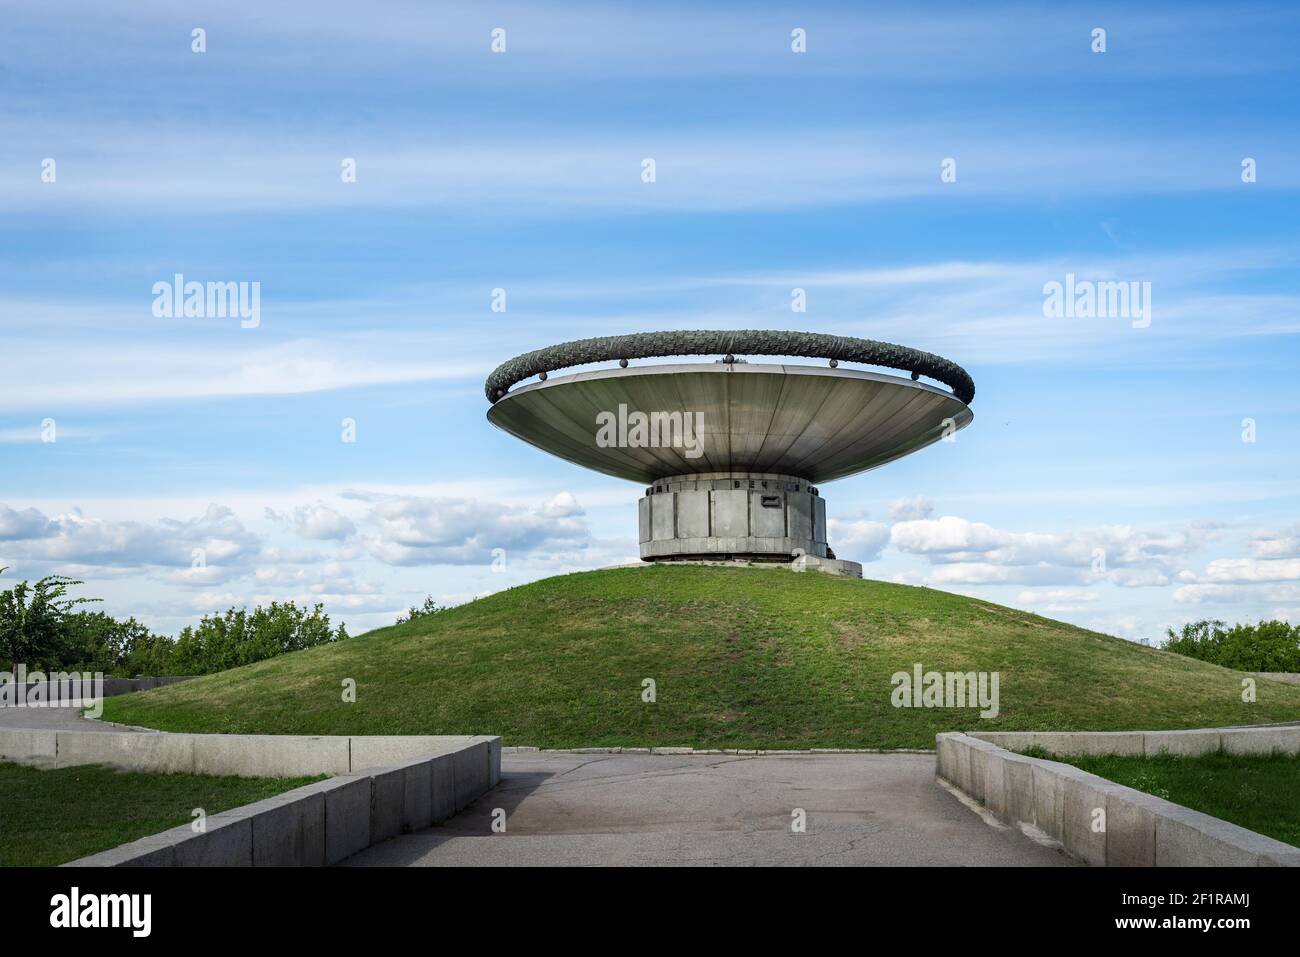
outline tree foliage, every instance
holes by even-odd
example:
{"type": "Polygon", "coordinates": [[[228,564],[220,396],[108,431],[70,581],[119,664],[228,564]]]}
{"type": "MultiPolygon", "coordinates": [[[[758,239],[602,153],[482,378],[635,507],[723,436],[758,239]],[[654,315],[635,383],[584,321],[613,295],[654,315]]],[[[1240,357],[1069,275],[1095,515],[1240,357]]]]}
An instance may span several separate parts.
{"type": "Polygon", "coordinates": [[[195,626],[184,628],[177,639],[155,633],[134,618],[118,619],[104,612],[84,610],[81,606],[99,600],[68,596],[69,589],[83,582],[54,574],[33,583],[22,581],[0,593],[0,667],[11,671],[20,662],[30,670],[92,671],[115,676],[152,675],[197,675],[215,672],[349,637],[343,624],[333,630],[321,604],[307,610],[291,601],[248,610],[231,608],[224,613],[206,616],[195,626]]]}
{"type": "Polygon", "coordinates": [[[50,575],[32,584],[24,580],[0,594],[0,660],[10,665],[21,662],[33,668],[56,666],[76,652],[75,630],[69,624],[77,607],[95,599],[68,597],[68,589],[83,582],[60,575],[50,575]]]}
{"type": "Polygon", "coordinates": [[[284,654],[347,638],[346,630],[341,624],[336,631],[331,630],[329,619],[320,603],[309,611],[290,602],[273,602],[266,609],[259,606],[252,611],[231,608],[221,615],[204,616],[198,625],[184,628],[176,640],[172,655],[173,674],[201,674],[229,669],[284,654]]]}
{"type": "Polygon", "coordinates": [[[1256,625],[1238,624],[1228,628],[1223,621],[1203,620],[1185,624],[1179,632],[1167,629],[1167,639],[1162,646],[1165,650],[1237,670],[1257,672],[1300,672],[1300,626],[1277,620],[1263,621],[1256,625]]]}

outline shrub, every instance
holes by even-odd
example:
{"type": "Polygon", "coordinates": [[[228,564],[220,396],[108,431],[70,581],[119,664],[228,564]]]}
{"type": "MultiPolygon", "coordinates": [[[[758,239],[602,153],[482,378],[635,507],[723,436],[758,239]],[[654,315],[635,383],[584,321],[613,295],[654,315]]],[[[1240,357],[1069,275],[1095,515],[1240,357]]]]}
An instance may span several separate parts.
{"type": "Polygon", "coordinates": [[[24,581],[0,593],[0,659],[9,671],[18,663],[24,663],[30,668],[58,668],[70,657],[76,657],[79,651],[68,624],[76,607],[97,599],[67,597],[68,588],[83,582],[56,574],[40,579],[34,584],[24,581]]]}
{"type": "Polygon", "coordinates": [[[132,618],[121,620],[101,611],[89,612],[78,607],[99,599],[67,597],[68,589],[83,582],[53,574],[34,583],[24,581],[0,593],[0,665],[9,671],[20,662],[32,669],[100,672],[114,676],[207,674],[349,637],[343,625],[333,631],[320,603],[310,610],[296,606],[292,601],[253,610],[231,608],[222,615],[205,616],[196,627],[185,627],[178,639],[152,633],[148,627],[132,618]]]}
{"type": "Polygon", "coordinates": [[[1262,621],[1257,625],[1238,624],[1226,629],[1223,621],[1204,620],[1186,624],[1179,632],[1167,629],[1167,639],[1162,646],[1165,650],[1237,670],[1257,672],[1300,672],[1300,625],[1293,626],[1283,621],[1262,621]]]}
{"type": "Polygon", "coordinates": [[[427,596],[421,607],[410,607],[406,616],[399,616],[395,623],[399,625],[418,619],[434,615],[447,610],[447,606],[441,606],[434,602],[431,596],[427,596]]]}
{"type": "Polygon", "coordinates": [[[273,602],[266,609],[259,606],[253,611],[231,608],[222,615],[205,616],[197,626],[183,629],[173,648],[171,665],[175,674],[204,674],[228,669],[349,637],[342,625],[334,632],[320,603],[309,611],[291,602],[273,602]]]}

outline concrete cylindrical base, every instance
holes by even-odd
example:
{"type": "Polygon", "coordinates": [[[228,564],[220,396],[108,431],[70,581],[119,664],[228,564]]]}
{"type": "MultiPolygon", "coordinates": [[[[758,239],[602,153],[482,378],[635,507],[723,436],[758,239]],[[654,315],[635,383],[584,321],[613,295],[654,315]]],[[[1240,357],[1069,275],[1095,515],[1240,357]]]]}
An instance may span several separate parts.
{"type": "Polygon", "coordinates": [[[641,559],[648,561],[742,558],[753,561],[787,562],[800,555],[828,558],[825,504],[817,489],[798,476],[737,472],[680,476],[657,480],[639,502],[639,538],[641,559]]]}

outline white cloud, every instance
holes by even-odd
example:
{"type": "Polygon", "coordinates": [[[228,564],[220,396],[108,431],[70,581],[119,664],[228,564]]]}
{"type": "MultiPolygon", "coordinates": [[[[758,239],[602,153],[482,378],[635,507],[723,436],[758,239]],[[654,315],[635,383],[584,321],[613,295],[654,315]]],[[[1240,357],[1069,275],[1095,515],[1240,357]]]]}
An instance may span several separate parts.
{"type": "Polygon", "coordinates": [[[232,592],[203,592],[193,596],[187,603],[187,608],[202,614],[212,614],[219,613],[227,609],[245,605],[245,601],[239,594],[232,592]]]}
{"type": "MultiPolygon", "coordinates": [[[[701,323],[727,328],[737,311],[788,308],[780,291],[802,285],[816,298],[826,332],[901,341],[986,365],[1111,352],[1122,341],[1127,363],[1167,363],[1170,349],[1232,336],[1288,333],[1300,329],[1300,298],[1249,292],[1207,297],[1202,285],[1237,281],[1243,273],[1294,271],[1296,253],[1287,249],[1229,248],[1162,256],[1091,257],[1069,260],[938,262],[904,267],[754,274],[597,277],[574,275],[513,285],[510,292],[533,302],[526,326],[504,327],[501,335],[554,338],[609,334],[611,316],[649,330],[677,327],[680,312],[625,306],[628,287],[650,304],[669,298],[692,309],[701,323]],[[1161,290],[1154,325],[1138,334],[1125,325],[1044,320],[1041,311],[1043,281],[1063,277],[1066,268],[1082,277],[1150,278],[1161,290]],[[875,305],[871,320],[856,319],[865,294],[875,305]],[[594,307],[580,310],[587,318],[572,317],[578,301],[594,307]]],[[[426,382],[477,392],[480,379],[499,360],[484,343],[462,334],[481,305],[467,298],[466,285],[447,282],[385,288],[355,299],[285,300],[265,290],[262,326],[249,331],[214,320],[152,318],[146,285],[136,299],[91,303],[63,298],[0,300],[0,329],[8,332],[0,360],[0,407],[46,412],[71,406],[233,396],[301,394],[366,386],[426,382]],[[426,331],[414,321],[431,298],[447,303],[443,332],[426,331]],[[356,329],[354,316],[383,313],[387,320],[379,328],[356,329]],[[61,329],[67,341],[50,350],[47,339],[61,329]]],[[[1221,483],[1196,493],[1244,498],[1283,493],[1292,480],[1221,483]]],[[[1107,487],[1106,494],[1130,504],[1142,493],[1166,505],[1168,494],[1187,496],[1192,485],[1151,489],[1107,487]]],[[[1025,501],[1064,495],[1066,491],[1015,491],[1025,501]]],[[[996,492],[978,492],[964,499],[996,500],[996,492]]],[[[31,428],[13,428],[12,436],[28,438],[31,428]]],[[[101,268],[120,272],[120,264],[104,261],[101,268]]]]}
{"type": "Polygon", "coordinates": [[[162,570],[156,573],[156,579],[166,583],[183,587],[208,587],[230,583],[235,580],[246,577],[249,573],[249,568],[245,565],[212,564],[162,570]]]}
{"type": "Polygon", "coordinates": [[[1259,531],[1252,536],[1249,546],[1257,559],[1270,559],[1300,557],[1300,524],[1284,529],[1259,531]]]}
{"type": "Polygon", "coordinates": [[[391,611],[401,606],[401,601],[388,595],[382,585],[357,577],[357,568],[348,563],[327,560],[319,563],[300,567],[274,565],[256,567],[243,585],[221,591],[205,590],[168,607],[173,611],[215,614],[230,608],[266,606],[273,602],[291,601],[308,608],[322,603],[327,613],[391,611]]]}
{"type": "Polygon", "coordinates": [[[541,510],[544,515],[556,518],[565,518],[585,515],[584,511],[575,498],[570,492],[565,491],[555,495],[543,505],[541,510]]]}
{"type": "MultiPolygon", "coordinates": [[[[940,560],[961,561],[959,557],[1007,546],[1019,538],[1027,541],[1030,536],[1002,532],[988,525],[953,516],[944,516],[938,519],[921,519],[898,522],[891,530],[891,543],[902,551],[933,556],[940,556],[940,560]]],[[[1049,536],[1038,536],[1042,540],[1049,540],[1049,536]]]]}
{"type": "Polygon", "coordinates": [[[909,521],[927,519],[932,515],[934,509],[933,502],[925,496],[920,495],[910,498],[901,498],[890,501],[888,508],[889,518],[893,521],[909,521]]]}
{"type": "MultiPolygon", "coordinates": [[[[953,117],[930,127],[885,120],[858,126],[825,123],[777,134],[765,126],[740,125],[701,131],[651,130],[658,177],[650,190],[639,182],[640,162],[646,154],[647,130],[578,127],[559,139],[543,130],[503,133],[500,127],[452,143],[398,121],[380,122],[350,139],[365,165],[354,188],[338,189],[338,163],[322,164],[321,157],[337,155],[336,141],[310,128],[292,129],[278,123],[251,130],[242,116],[238,128],[213,119],[200,126],[143,112],[129,124],[104,123],[93,117],[61,116],[38,123],[0,115],[0,132],[15,156],[45,150],[71,166],[94,167],[95,177],[60,178],[57,191],[20,172],[16,161],[0,168],[12,184],[0,198],[0,208],[19,212],[56,207],[85,209],[186,210],[218,205],[227,211],[411,207],[512,209],[517,215],[608,211],[730,211],[890,201],[927,196],[1053,195],[1066,180],[1077,193],[1172,193],[1225,188],[1214,136],[1209,130],[1153,131],[1138,148],[1124,136],[1100,136],[1063,151],[1017,126],[953,117]],[[960,189],[939,182],[938,163],[956,140],[962,143],[960,189]],[[149,142],[154,164],[143,164],[136,143],[149,142]],[[1117,158],[1117,143],[1129,147],[1123,159],[1117,158]]],[[[1258,131],[1251,144],[1261,152],[1294,153],[1297,144],[1291,130],[1258,131]]],[[[1270,172],[1272,188],[1295,187],[1298,174],[1285,165],[1270,172]]]]}
{"type": "Polygon", "coordinates": [[[351,519],[322,502],[309,505],[296,506],[289,515],[281,515],[270,509],[266,510],[269,517],[288,522],[300,537],[313,540],[343,540],[355,534],[356,528],[351,519]]]}
{"type": "MultiPolygon", "coordinates": [[[[229,0],[205,13],[220,30],[222,64],[232,68],[205,76],[205,88],[283,83],[286,75],[301,83],[305,68],[319,62],[323,51],[337,55],[337,68],[311,81],[315,86],[352,80],[359,72],[418,70],[434,59],[454,78],[452,90],[494,79],[502,66],[485,67],[488,31],[496,24],[509,25],[509,57],[533,84],[568,84],[597,75],[613,83],[711,77],[792,76],[871,77],[874,81],[944,82],[1010,76],[1022,81],[1094,72],[1075,31],[1062,29],[1058,12],[1049,6],[1017,8],[1015,17],[990,18],[977,8],[951,7],[938,20],[921,9],[809,6],[799,15],[817,54],[794,58],[788,51],[790,26],[764,6],[714,8],[674,2],[648,7],[566,2],[545,4],[500,0],[490,6],[401,4],[384,16],[342,0],[267,4],[246,0],[229,0]]],[[[1107,24],[1131,55],[1106,66],[1121,77],[1192,77],[1268,73],[1292,66],[1286,39],[1293,20],[1284,10],[1253,9],[1256,31],[1225,30],[1222,14],[1213,7],[1185,7],[1176,18],[1116,7],[1107,12],[1107,24]]],[[[80,29],[57,33],[67,55],[83,67],[90,93],[111,92],[100,80],[109,70],[146,66],[150,74],[177,68],[177,58],[166,44],[102,42],[104,36],[153,39],[161,32],[190,34],[185,9],[163,0],[139,0],[121,9],[74,2],[80,29]]],[[[13,9],[6,27],[19,39],[14,53],[38,58],[43,50],[35,40],[53,32],[53,11],[33,5],[13,9]]]]}
{"type": "Polygon", "coordinates": [[[586,525],[573,510],[577,504],[561,502],[556,515],[555,499],[538,509],[473,499],[375,495],[371,493],[351,492],[351,496],[371,503],[366,521],[376,531],[363,537],[372,556],[391,565],[456,564],[486,564],[492,561],[495,549],[528,554],[542,559],[585,549],[592,539],[586,525]]]}
{"type": "Polygon", "coordinates": [[[162,566],[172,568],[188,567],[197,562],[211,566],[240,565],[257,554],[261,538],[244,527],[229,508],[211,503],[201,516],[187,520],[163,519],[157,522],[117,521],[88,517],[76,509],[49,518],[31,508],[18,512],[0,505],[0,526],[5,532],[7,554],[26,559],[43,562],[125,567],[162,566]]]}
{"type": "Polygon", "coordinates": [[[985,563],[973,563],[962,562],[942,565],[933,569],[920,580],[926,583],[944,585],[971,584],[1001,584],[1025,580],[1030,576],[1028,572],[985,563]]]}
{"type": "Polygon", "coordinates": [[[1034,591],[1021,591],[1017,596],[1017,603],[1031,607],[1040,607],[1045,611],[1051,613],[1066,613],[1077,612],[1097,602],[1100,596],[1097,592],[1071,589],[1046,589],[1034,591]]]}
{"type": "Polygon", "coordinates": [[[866,563],[878,560],[881,556],[882,549],[889,543],[890,535],[889,526],[879,522],[863,520],[849,521],[828,519],[828,535],[831,546],[839,557],[866,563]]]}
{"type": "Polygon", "coordinates": [[[1300,601],[1300,584],[1273,583],[1259,584],[1222,584],[1201,583],[1179,586],[1173,593],[1173,600],[1180,604],[1206,604],[1256,602],[1287,602],[1300,601]]]}
{"type": "Polygon", "coordinates": [[[1154,640],[1148,635],[1149,630],[1145,622],[1140,616],[1128,614],[1098,617],[1090,620],[1087,625],[1090,629],[1104,633],[1123,637],[1140,643],[1153,644],[1154,640]]]}
{"type": "Polygon", "coordinates": [[[42,538],[56,533],[55,527],[47,517],[35,508],[16,510],[0,504],[0,540],[8,540],[42,538]]]}
{"type": "MultiPolygon", "coordinates": [[[[23,427],[0,429],[0,444],[25,444],[51,441],[46,436],[44,426],[39,424],[23,427]]],[[[58,427],[56,422],[53,436],[56,441],[84,438],[93,434],[88,430],[77,428],[58,427]]]]}
{"type": "Polygon", "coordinates": [[[1243,584],[1300,581],[1300,558],[1280,559],[1237,558],[1233,559],[1216,559],[1209,562],[1203,575],[1198,576],[1186,571],[1181,577],[1187,581],[1221,584],[1243,584]]]}
{"type": "Polygon", "coordinates": [[[1131,588],[1163,586],[1169,584],[1171,576],[1157,568],[1112,568],[1106,575],[1107,580],[1118,586],[1131,588]]]}
{"type": "MultiPolygon", "coordinates": [[[[391,334],[361,338],[344,335],[271,341],[276,332],[263,332],[277,320],[265,314],[262,327],[251,331],[230,327],[220,336],[215,326],[185,328],[186,323],[205,323],[213,320],[153,320],[172,325],[165,339],[189,338],[189,347],[177,348],[163,344],[134,318],[148,313],[149,300],[142,296],[138,310],[121,304],[114,310],[125,315],[113,322],[122,331],[97,343],[93,335],[79,334],[78,341],[52,351],[43,340],[8,336],[0,361],[0,403],[10,409],[53,409],[106,403],[233,396],[296,394],[364,386],[473,377],[487,371],[488,365],[451,359],[403,359],[394,357],[436,354],[431,337],[418,345],[410,337],[391,334]]],[[[43,306],[31,311],[5,304],[2,310],[10,320],[30,328],[44,326],[37,313],[56,311],[43,306]]]]}
{"type": "Polygon", "coordinates": [[[1003,583],[1050,584],[1107,582],[1124,587],[1146,587],[1168,584],[1174,561],[1199,549],[1216,536],[1216,527],[1193,524],[1178,530],[1137,528],[1130,526],[1105,526],[1062,533],[1021,532],[1005,530],[951,515],[935,519],[903,521],[891,527],[891,546],[903,552],[926,557],[933,567],[927,579],[937,583],[1003,583]]]}

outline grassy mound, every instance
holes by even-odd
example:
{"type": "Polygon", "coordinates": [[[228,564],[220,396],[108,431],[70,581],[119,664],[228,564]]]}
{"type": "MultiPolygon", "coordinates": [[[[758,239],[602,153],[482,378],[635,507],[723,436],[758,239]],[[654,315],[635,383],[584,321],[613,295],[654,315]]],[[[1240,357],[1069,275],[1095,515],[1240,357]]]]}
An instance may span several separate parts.
{"type": "Polygon", "coordinates": [[[932,747],[935,732],[954,729],[1059,730],[1166,729],[1300,719],[1300,687],[1261,680],[1255,704],[1242,703],[1239,673],[990,603],[924,588],[773,569],[662,566],[597,571],[553,578],[506,591],[414,622],[165,688],[106,700],[105,719],[173,731],[341,734],[493,733],[510,746],[691,746],[703,748],[932,747]],[[916,663],[928,670],[1000,672],[1000,715],[980,719],[977,708],[894,708],[891,675],[916,663]],[[655,680],[656,702],[642,702],[645,678],[655,680]],[[356,681],[356,703],[342,701],[345,680],[356,681]]]}

